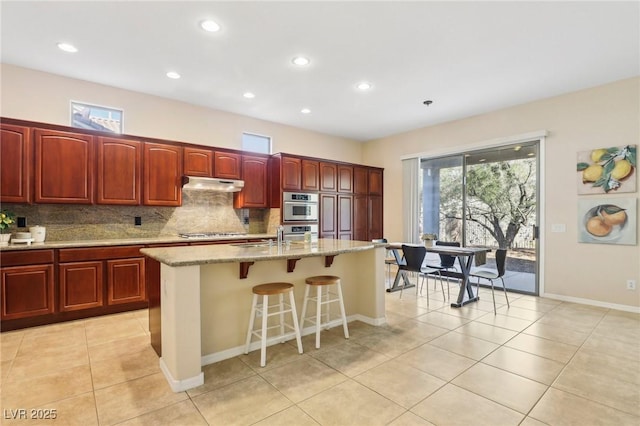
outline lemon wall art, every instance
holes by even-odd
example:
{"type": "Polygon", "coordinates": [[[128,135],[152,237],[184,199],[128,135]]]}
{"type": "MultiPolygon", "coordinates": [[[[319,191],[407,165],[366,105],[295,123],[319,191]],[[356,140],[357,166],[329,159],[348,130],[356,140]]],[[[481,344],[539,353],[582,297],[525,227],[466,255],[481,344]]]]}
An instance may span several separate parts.
{"type": "Polygon", "coordinates": [[[578,242],[589,243],[630,245],[636,245],[637,237],[636,222],[636,198],[589,198],[578,199],[578,242]]]}
{"type": "Polygon", "coordinates": [[[602,194],[632,192],[636,192],[637,150],[636,145],[621,146],[606,148],[599,148],[588,151],[578,152],[577,165],[577,176],[578,194],[602,194]]]}

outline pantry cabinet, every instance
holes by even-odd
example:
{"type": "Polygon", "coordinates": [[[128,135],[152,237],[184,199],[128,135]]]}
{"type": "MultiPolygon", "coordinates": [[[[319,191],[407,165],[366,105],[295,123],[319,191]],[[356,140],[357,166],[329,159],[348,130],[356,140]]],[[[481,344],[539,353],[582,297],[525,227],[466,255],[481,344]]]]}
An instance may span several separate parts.
{"type": "Polygon", "coordinates": [[[133,140],[99,137],[97,146],[98,150],[97,159],[97,187],[96,200],[97,204],[120,205],[140,205],[142,197],[142,142],[133,140]]]}
{"type": "Polygon", "coordinates": [[[338,192],[347,193],[353,193],[353,166],[341,164],[337,166],[338,182],[338,192]]]}
{"type": "Polygon", "coordinates": [[[174,145],[144,142],[144,182],[143,201],[144,205],[161,206],[180,206],[182,202],[182,148],[174,145]]]}
{"type": "Polygon", "coordinates": [[[320,190],[326,192],[337,192],[337,167],[335,163],[324,162],[320,162],[320,190]]]}
{"type": "Polygon", "coordinates": [[[0,202],[5,203],[27,203],[31,202],[32,146],[30,137],[31,133],[29,127],[11,125],[2,123],[0,126],[0,202]]]}
{"type": "Polygon", "coordinates": [[[42,203],[93,204],[94,175],[94,137],[90,135],[45,129],[34,129],[35,153],[35,191],[34,202],[42,203]]]}

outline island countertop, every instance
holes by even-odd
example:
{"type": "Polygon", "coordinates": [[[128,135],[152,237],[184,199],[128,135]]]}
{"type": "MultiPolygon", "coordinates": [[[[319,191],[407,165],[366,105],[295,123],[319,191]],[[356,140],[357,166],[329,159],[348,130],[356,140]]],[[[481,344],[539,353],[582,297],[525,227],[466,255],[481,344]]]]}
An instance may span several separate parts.
{"type": "Polygon", "coordinates": [[[301,258],[319,256],[330,256],[372,249],[379,245],[384,246],[384,244],[362,241],[327,239],[319,239],[309,243],[298,241],[291,242],[290,247],[274,245],[270,247],[266,244],[252,243],[177,247],[159,248],[150,248],[140,249],[141,253],[169,266],[174,267],[219,263],[264,261],[269,260],[301,258]]]}

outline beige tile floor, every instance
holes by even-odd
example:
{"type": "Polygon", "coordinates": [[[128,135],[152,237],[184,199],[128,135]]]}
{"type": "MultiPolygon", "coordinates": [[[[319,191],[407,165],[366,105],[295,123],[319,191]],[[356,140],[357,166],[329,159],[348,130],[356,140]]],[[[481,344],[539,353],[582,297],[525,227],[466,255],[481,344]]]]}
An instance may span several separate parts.
{"type": "Polygon", "coordinates": [[[386,296],[388,325],[376,328],[360,322],[350,322],[351,339],[345,341],[340,327],[323,332],[321,349],[315,350],[313,335],[303,338],[305,353],[299,356],[293,342],[268,348],[266,368],[260,368],[258,351],[204,367],[205,385],[186,392],[172,393],[159,369],[157,357],[149,345],[147,310],[0,334],[2,424],[133,425],[410,425],[640,425],[640,315],[522,295],[510,294],[511,308],[507,308],[503,295],[495,294],[500,307],[494,316],[490,290],[481,289],[481,301],[455,310],[442,300],[441,293],[430,293],[430,301],[408,290],[400,300],[398,292],[386,296]],[[55,409],[57,419],[37,421],[31,418],[34,413],[46,414],[55,409]],[[19,414],[22,408],[29,420],[11,419],[19,414]]]}

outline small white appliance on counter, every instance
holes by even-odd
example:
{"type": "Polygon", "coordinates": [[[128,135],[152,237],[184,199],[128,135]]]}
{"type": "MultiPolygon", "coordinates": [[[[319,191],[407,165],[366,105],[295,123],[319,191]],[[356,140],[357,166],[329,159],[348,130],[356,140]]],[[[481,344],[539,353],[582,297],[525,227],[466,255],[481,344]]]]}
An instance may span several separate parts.
{"type": "Polygon", "coordinates": [[[29,229],[32,238],[35,243],[41,243],[45,241],[46,233],[46,229],[45,227],[36,225],[37,226],[31,226],[29,229]]]}
{"type": "Polygon", "coordinates": [[[318,204],[319,198],[318,194],[308,193],[301,193],[283,192],[283,205],[282,210],[283,222],[284,224],[294,222],[317,222],[319,215],[319,208],[318,204]]]}

